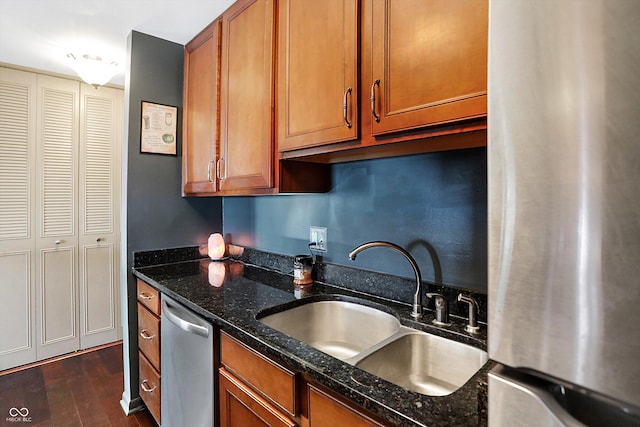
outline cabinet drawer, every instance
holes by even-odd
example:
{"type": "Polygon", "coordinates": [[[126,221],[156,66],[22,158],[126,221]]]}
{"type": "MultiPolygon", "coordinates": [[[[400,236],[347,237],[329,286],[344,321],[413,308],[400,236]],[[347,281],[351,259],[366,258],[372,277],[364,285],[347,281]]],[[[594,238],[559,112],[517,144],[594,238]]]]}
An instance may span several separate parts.
{"type": "Polygon", "coordinates": [[[291,416],[297,416],[296,393],[296,374],[278,365],[247,347],[223,332],[221,338],[221,363],[229,370],[291,416]]]}
{"type": "Polygon", "coordinates": [[[151,364],[141,352],[139,352],[139,393],[142,399],[145,403],[148,409],[158,423],[161,424],[160,411],[161,406],[160,399],[161,394],[160,387],[160,374],[155,370],[151,364]]]}
{"type": "Polygon", "coordinates": [[[308,406],[308,413],[309,423],[311,427],[351,426],[356,427],[380,427],[384,425],[375,421],[349,404],[344,403],[321,390],[311,384],[307,384],[308,406]]]}
{"type": "Polygon", "coordinates": [[[160,371],[160,319],[148,310],[140,303],[138,305],[138,344],[139,350],[145,354],[156,370],[160,371]]]}
{"type": "Polygon", "coordinates": [[[236,378],[222,367],[219,371],[220,421],[220,425],[225,427],[230,426],[250,426],[294,427],[297,425],[280,411],[263,398],[255,393],[240,380],[236,378]]]}
{"type": "Polygon", "coordinates": [[[138,301],[144,305],[153,313],[160,316],[160,298],[158,290],[143,281],[139,279],[137,281],[137,297],[138,301]]]}

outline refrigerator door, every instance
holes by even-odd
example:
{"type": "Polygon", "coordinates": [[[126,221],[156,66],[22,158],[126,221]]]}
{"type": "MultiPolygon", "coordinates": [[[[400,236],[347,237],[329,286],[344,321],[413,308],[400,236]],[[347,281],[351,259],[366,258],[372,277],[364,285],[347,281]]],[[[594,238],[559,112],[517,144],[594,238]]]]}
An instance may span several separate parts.
{"type": "Polygon", "coordinates": [[[640,1],[635,0],[492,0],[490,4],[489,93],[489,357],[514,368],[525,368],[611,397],[640,409],[640,102],[640,1]]]}

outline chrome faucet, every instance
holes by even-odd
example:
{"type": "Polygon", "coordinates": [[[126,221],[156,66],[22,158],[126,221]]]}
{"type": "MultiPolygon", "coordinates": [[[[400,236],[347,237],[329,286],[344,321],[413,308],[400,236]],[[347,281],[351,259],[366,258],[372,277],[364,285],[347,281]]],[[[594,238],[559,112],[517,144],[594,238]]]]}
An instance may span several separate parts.
{"type": "Polygon", "coordinates": [[[421,317],[422,313],[422,283],[421,274],[417,264],[413,257],[405,250],[399,246],[389,242],[381,241],[373,241],[371,242],[365,243],[353,249],[348,255],[349,259],[353,261],[356,259],[357,254],[367,249],[374,247],[385,247],[397,251],[405,257],[411,265],[414,271],[416,278],[416,289],[414,294],[414,298],[411,316],[416,319],[421,317]]]}
{"type": "Polygon", "coordinates": [[[429,298],[434,298],[435,300],[436,318],[431,322],[434,324],[440,326],[447,326],[451,325],[449,318],[448,304],[446,299],[443,294],[433,293],[428,293],[425,295],[429,298]]]}
{"type": "Polygon", "coordinates": [[[471,297],[460,294],[458,296],[458,301],[463,302],[468,304],[468,323],[465,328],[466,331],[472,334],[476,334],[479,333],[480,328],[477,323],[478,309],[478,304],[476,300],[471,297]]]}

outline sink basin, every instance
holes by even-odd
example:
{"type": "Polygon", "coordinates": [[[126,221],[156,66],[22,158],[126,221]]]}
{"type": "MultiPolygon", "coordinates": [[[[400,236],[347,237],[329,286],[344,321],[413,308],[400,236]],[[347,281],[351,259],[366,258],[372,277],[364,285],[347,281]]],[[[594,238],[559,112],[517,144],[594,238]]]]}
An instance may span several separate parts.
{"type": "Polygon", "coordinates": [[[391,382],[413,391],[432,396],[442,396],[450,394],[466,383],[488,360],[488,356],[486,352],[471,346],[437,336],[419,332],[412,332],[403,335],[373,352],[356,363],[357,367],[391,382]]]}
{"type": "Polygon", "coordinates": [[[401,324],[396,317],[383,311],[363,305],[344,301],[329,300],[312,302],[259,318],[259,322],[310,345],[343,361],[354,356],[393,335],[401,329],[401,324]]]}

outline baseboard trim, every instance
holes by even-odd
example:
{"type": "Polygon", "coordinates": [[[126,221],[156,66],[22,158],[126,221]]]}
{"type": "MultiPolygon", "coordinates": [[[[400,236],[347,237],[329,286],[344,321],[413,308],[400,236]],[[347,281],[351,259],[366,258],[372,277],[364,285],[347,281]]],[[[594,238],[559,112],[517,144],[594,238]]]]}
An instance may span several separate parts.
{"type": "Polygon", "coordinates": [[[123,392],[122,397],[120,401],[120,405],[127,416],[140,411],[147,409],[144,403],[140,397],[137,397],[130,401],[130,396],[125,392],[123,392]]]}
{"type": "Polygon", "coordinates": [[[118,340],[110,343],[100,345],[82,350],[79,350],[61,355],[56,356],[46,359],[34,362],[0,371],[0,376],[10,374],[31,368],[58,361],[95,351],[114,346],[120,345],[124,342],[122,340],[118,340]]]}

